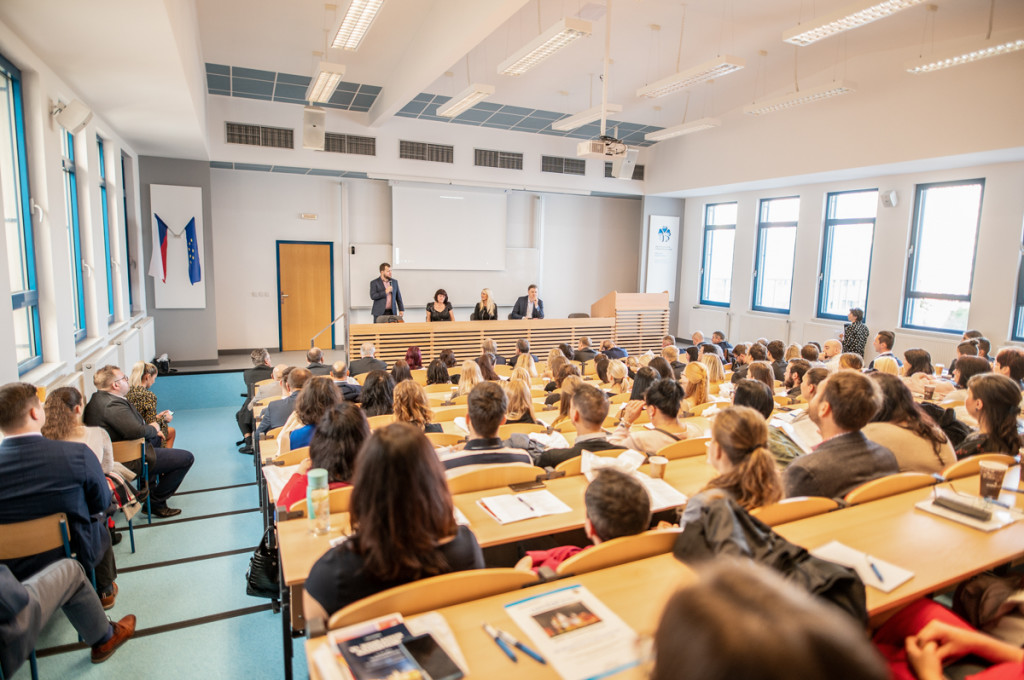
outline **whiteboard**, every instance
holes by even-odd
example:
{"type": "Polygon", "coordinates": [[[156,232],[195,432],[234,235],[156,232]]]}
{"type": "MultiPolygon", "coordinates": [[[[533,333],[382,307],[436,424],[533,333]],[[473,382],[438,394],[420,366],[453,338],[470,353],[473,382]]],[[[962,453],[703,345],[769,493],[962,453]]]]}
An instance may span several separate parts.
{"type": "MultiPolygon", "coordinates": [[[[539,283],[540,265],[540,250],[531,248],[501,248],[507,267],[501,271],[458,271],[438,266],[431,270],[413,270],[401,269],[394,264],[393,251],[391,244],[351,244],[354,251],[350,256],[350,277],[351,305],[353,309],[369,308],[372,303],[369,297],[369,282],[379,276],[379,265],[384,262],[392,262],[393,276],[399,283],[406,310],[423,311],[438,288],[445,289],[453,306],[471,308],[479,301],[482,288],[489,286],[499,307],[499,318],[506,318],[516,298],[526,294],[528,285],[539,283]]],[[[468,314],[463,314],[456,319],[468,321],[468,314]]],[[[409,320],[421,320],[417,316],[409,320]]]]}
{"type": "Polygon", "coordinates": [[[391,262],[394,268],[406,270],[475,270],[506,271],[507,192],[503,190],[395,183],[392,187],[392,236],[394,255],[391,262]]]}

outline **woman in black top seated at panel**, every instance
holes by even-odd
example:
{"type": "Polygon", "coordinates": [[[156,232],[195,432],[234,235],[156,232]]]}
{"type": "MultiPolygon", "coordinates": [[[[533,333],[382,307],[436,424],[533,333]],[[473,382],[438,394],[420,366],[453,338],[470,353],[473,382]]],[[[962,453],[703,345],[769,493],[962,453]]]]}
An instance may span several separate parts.
{"type": "Polygon", "coordinates": [[[393,414],[393,394],[395,383],[389,374],[381,370],[369,372],[364,384],[361,394],[361,404],[366,417],[393,414]]]}
{"type": "Polygon", "coordinates": [[[481,301],[476,304],[473,312],[469,320],[497,320],[497,308],[490,289],[485,287],[481,294],[481,301]]]}
{"type": "Polygon", "coordinates": [[[430,442],[416,427],[403,423],[397,423],[375,431],[361,450],[357,461],[350,506],[350,519],[353,533],[349,539],[329,551],[314,564],[306,581],[303,600],[306,619],[326,618],[351,603],[389,588],[439,574],[484,567],[481,549],[470,528],[456,524],[444,469],[430,442]]]}
{"type": "Polygon", "coordinates": [[[454,321],[452,306],[449,301],[447,293],[444,289],[438,289],[434,295],[433,302],[426,305],[426,322],[454,321]]]}

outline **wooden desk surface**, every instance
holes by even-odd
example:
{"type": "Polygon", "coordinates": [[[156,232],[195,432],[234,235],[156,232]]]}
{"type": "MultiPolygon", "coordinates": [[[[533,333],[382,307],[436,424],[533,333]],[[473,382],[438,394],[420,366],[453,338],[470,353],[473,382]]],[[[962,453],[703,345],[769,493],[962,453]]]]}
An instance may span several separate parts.
{"type": "MultiPolygon", "coordinates": [[[[504,606],[526,597],[573,585],[582,584],[614,611],[640,636],[651,636],[656,629],[664,604],[675,590],[694,581],[697,577],[692,570],[667,554],[613,567],[579,576],[448,607],[439,610],[450,626],[468,663],[471,677],[493,679],[542,679],[559,677],[550,664],[539,665],[519,652],[519,663],[512,663],[482,630],[481,624],[485,621],[510,633],[529,646],[535,646],[505,612],[504,606]],[[638,584],[642,584],[644,597],[638,597],[638,584]]],[[[615,676],[619,678],[647,678],[644,668],[637,667],[615,676]]],[[[307,660],[313,651],[326,643],[326,636],[306,641],[307,660]]],[[[320,676],[314,663],[309,660],[310,677],[319,680],[320,676]]]]}
{"type": "MultiPolygon", "coordinates": [[[[584,475],[578,475],[546,481],[547,489],[572,508],[572,512],[548,516],[500,525],[476,503],[481,498],[512,492],[506,487],[455,495],[455,504],[467,517],[480,545],[484,548],[577,529],[583,527],[585,516],[583,498],[587,483],[584,475]]],[[[297,586],[303,584],[313,564],[331,547],[329,541],[347,532],[349,526],[347,513],[331,515],[331,533],[324,536],[315,536],[309,533],[308,521],[304,519],[283,521],[278,524],[278,531],[282,568],[286,586],[297,586]]],[[[665,481],[689,497],[696,493],[716,474],[702,456],[671,461],[667,467],[665,481]]]]}

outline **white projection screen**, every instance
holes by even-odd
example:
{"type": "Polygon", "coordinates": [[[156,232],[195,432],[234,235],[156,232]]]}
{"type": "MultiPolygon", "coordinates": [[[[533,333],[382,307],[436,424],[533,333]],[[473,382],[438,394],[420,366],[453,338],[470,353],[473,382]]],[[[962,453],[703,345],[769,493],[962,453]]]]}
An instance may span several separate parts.
{"type": "Polygon", "coordinates": [[[417,270],[506,270],[507,193],[502,190],[415,185],[395,183],[392,187],[393,257],[392,264],[395,269],[417,270]]]}

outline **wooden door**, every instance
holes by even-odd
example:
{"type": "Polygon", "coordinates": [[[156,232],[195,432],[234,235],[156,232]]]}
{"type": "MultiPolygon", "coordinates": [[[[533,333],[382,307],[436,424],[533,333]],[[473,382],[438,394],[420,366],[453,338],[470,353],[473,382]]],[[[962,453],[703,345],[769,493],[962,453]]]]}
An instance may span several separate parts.
{"type": "MultiPolygon", "coordinates": [[[[310,339],[331,323],[333,316],[332,243],[293,242],[277,242],[278,267],[279,329],[281,351],[304,350],[310,348],[310,339]]],[[[318,346],[332,347],[332,331],[328,330],[317,338],[318,346]]]]}

